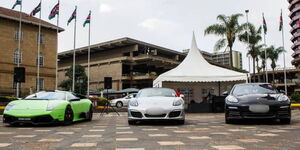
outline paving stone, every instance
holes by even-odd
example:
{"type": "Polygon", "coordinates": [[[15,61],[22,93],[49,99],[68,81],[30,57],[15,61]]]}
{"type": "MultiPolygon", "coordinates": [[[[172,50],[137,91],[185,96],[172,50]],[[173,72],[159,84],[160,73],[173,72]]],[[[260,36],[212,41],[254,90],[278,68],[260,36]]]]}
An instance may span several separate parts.
{"type": "Polygon", "coordinates": [[[218,150],[244,150],[245,148],[235,145],[224,145],[222,146],[211,146],[214,148],[218,150]]]}
{"type": "Polygon", "coordinates": [[[178,129],[178,127],[163,127],[166,129],[178,129]]]}
{"type": "Polygon", "coordinates": [[[184,145],[184,143],[180,141],[159,141],[158,144],[162,146],[171,146],[180,145],[184,145]]]}
{"type": "Polygon", "coordinates": [[[39,142],[59,142],[63,140],[62,138],[58,139],[54,138],[56,139],[50,138],[46,139],[40,139],[39,142]]]}
{"type": "Polygon", "coordinates": [[[116,141],[121,142],[125,142],[134,141],[138,141],[138,138],[116,138],[116,141]]]}
{"type": "Polygon", "coordinates": [[[0,148],[2,148],[10,146],[12,143],[0,143],[0,148]]]}
{"type": "Polygon", "coordinates": [[[37,135],[17,135],[13,137],[17,138],[32,138],[36,136],[37,135]]]}
{"type": "Polygon", "coordinates": [[[122,132],[116,132],[116,134],[133,134],[133,132],[131,131],[126,131],[122,132]]]}
{"type": "Polygon", "coordinates": [[[148,134],[148,136],[153,137],[165,137],[170,135],[167,134],[148,134]]]}
{"type": "Polygon", "coordinates": [[[264,133],[260,134],[255,134],[255,136],[267,137],[271,137],[278,136],[278,134],[267,133],[264,133]]]}
{"type": "Polygon", "coordinates": [[[106,130],[102,129],[93,129],[89,130],[89,132],[104,132],[106,130]]]}
{"type": "Polygon", "coordinates": [[[149,129],[141,129],[144,131],[158,131],[158,129],[151,128],[149,129]]]}
{"type": "Polygon", "coordinates": [[[123,130],[130,129],[130,127],[116,127],[117,130],[123,130]]]}
{"type": "Polygon", "coordinates": [[[265,142],[263,140],[257,139],[237,139],[237,141],[245,143],[252,143],[265,142]]]}
{"type": "Polygon", "coordinates": [[[116,150],[145,150],[145,148],[116,148],[116,150]]]}
{"type": "Polygon", "coordinates": [[[86,138],[101,138],[103,136],[101,135],[84,135],[81,137],[86,138]]]}
{"type": "Polygon", "coordinates": [[[70,146],[72,147],[81,148],[85,148],[96,147],[97,145],[97,143],[75,143],[70,146]]]}
{"type": "Polygon", "coordinates": [[[194,140],[202,140],[211,139],[211,137],[205,136],[198,137],[196,136],[191,136],[193,137],[188,137],[189,139],[194,140]]]}
{"type": "Polygon", "coordinates": [[[35,130],[35,132],[50,132],[52,130],[35,130]]]}
{"type": "Polygon", "coordinates": [[[74,132],[56,132],[55,134],[68,135],[74,134],[74,132]]]}
{"type": "Polygon", "coordinates": [[[224,132],[213,132],[209,134],[216,135],[230,135],[232,133],[224,132]]]}
{"type": "Polygon", "coordinates": [[[10,135],[16,133],[14,132],[0,132],[0,135],[10,135]]]}
{"type": "Polygon", "coordinates": [[[244,132],[248,130],[243,129],[228,129],[228,131],[233,132],[244,132]]]}
{"type": "Polygon", "coordinates": [[[191,131],[185,130],[180,130],[176,131],[172,131],[175,133],[191,133],[191,131]]]}

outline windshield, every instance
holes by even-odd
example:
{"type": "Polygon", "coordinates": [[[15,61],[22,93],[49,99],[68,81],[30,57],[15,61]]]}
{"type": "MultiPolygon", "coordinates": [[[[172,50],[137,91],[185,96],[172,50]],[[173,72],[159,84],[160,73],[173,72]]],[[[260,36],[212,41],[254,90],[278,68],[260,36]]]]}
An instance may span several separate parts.
{"type": "Polygon", "coordinates": [[[25,100],[65,100],[66,98],[66,96],[64,92],[40,92],[33,94],[26,97],[25,100]]]}
{"type": "Polygon", "coordinates": [[[149,89],[144,89],[140,91],[139,92],[136,97],[138,98],[141,97],[176,97],[176,94],[174,90],[165,88],[151,88],[149,89]]]}
{"type": "Polygon", "coordinates": [[[236,96],[240,96],[252,94],[278,94],[278,93],[277,89],[272,86],[273,85],[267,84],[247,84],[243,85],[237,85],[234,89],[232,93],[232,94],[236,96]]]}

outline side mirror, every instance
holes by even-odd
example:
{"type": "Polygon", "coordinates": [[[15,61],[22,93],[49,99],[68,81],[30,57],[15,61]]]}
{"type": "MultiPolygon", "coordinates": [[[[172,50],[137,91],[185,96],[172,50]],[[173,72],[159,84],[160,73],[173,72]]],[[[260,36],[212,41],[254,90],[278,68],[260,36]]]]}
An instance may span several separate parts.
{"type": "Polygon", "coordinates": [[[228,93],[230,92],[226,91],[221,94],[224,96],[228,96],[230,94],[228,93]]]}
{"type": "Polygon", "coordinates": [[[184,98],[184,95],[182,94],[179,95],[181,96],[179,97],[184,98]]]}
{"type": "Polygon", "coordinates": [[[285,94],[285,90],[279,90],[280,93],[285,94]]]}

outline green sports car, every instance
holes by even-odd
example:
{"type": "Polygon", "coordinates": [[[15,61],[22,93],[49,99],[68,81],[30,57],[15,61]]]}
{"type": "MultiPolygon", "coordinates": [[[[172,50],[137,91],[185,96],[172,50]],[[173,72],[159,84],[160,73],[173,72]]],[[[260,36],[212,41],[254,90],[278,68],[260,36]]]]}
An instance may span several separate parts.
{"type": "Polygon", "coordinates": [[[3,114],[3,122],[12,125],[23,123],[30,123],[35,125],[38,124],[45,124],[61,122],[67,124],[69,124],[75,121],[87,120],[91,121],[93,116],[93,106],[91,101],[83,96],[79,96],[73,93],[64,91],[43,91],[30,95],[23,99],[10,102],[6,107],[3,114]]]}

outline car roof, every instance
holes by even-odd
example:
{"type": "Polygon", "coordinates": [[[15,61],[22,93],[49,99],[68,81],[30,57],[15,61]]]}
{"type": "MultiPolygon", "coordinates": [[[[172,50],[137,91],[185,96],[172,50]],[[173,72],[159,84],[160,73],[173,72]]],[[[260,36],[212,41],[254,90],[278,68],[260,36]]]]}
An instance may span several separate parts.
{"type": "Polygon", "coordinates": [[[265,84],[269,84],[271,83],[266,83],[260,82],[262,83],[243,83],[237,84],[234,86],[243,85],[260,85],[265,84]]]}

